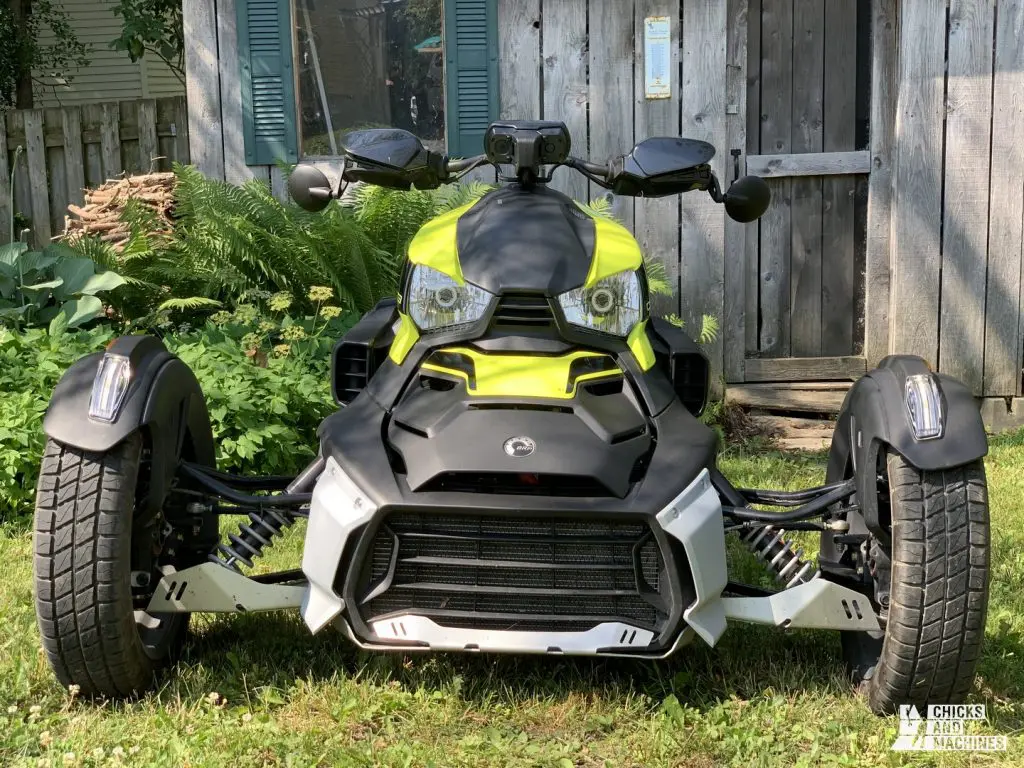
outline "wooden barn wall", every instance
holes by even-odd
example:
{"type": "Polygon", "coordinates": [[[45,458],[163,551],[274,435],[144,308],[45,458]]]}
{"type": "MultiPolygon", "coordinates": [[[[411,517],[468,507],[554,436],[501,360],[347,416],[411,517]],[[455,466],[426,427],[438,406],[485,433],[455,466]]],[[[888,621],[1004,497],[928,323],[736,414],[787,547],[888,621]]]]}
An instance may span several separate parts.
{"type": "MultiPolygon", "coordinates": [[[[863,283],[867,189],[867,167],[862,174],[794,175],[768,179],[774,197],[767,213],[752,229],[748,266],[751,292],[746,302],[747,357],[808,357],[860,355],[863,348],[863,283]]],[[[870,3],[842,0],[751,0],[748,39],[747,151],[752,155],[781,156],[850,152],[867,149],[870,63],[870,3]]]]}
{"type": "Polygon", "coordinates": [[[899,87],[895,124],[891,223],[890,350],[916,354],[968,384],[976,395],[1008,397],[1021,394],[1022,349],[1024,345],[1021,306],[1022,222],[1024,218],[1024,0],[951,0],[947,9],[930,0],[901,0],[899,17],[897,78],[899,87]]]}
{"type": "MultiPolygon", "coordinates": [[[[719,177],[731,179],[730,141],[742,150],[746,125],[737,105],[744,98],[744,80],[730,75],[727,33],[730,26],[745,32],[746,0],[547,0],[499,0],[501,118],[564,120],[572,133],[574,154],[600,161],[629,150],[637,140],[654,135],[683,136],[710,141],[719,151],[712,165],[719,177]],[[648,101],[644,96],[643,19],[653,16],[671,17],[672,40],[672,98],[648,101]]],[[[698,329],[703,313],[724,320],[726,280],[738,281],[738,275],[726,274],[725,259],[727,225],[723,210],[704,193],[657,200],[614,199],[613,211],[635,233],[646,255],[663,263],[676,295],[654,299],[657,313],[680,315],[686,328],[698,329]]],[[[583,202],[605,193],[578,175],[562,168],[552,185],[583,202]]],[[[723,332],[707,348],[718,381],[723,368],[723,332]]],[[[732,229],[734,240],[743,230],[732,229]]],[[[737,58],[740,49],[730,51],[737,58]]]]}

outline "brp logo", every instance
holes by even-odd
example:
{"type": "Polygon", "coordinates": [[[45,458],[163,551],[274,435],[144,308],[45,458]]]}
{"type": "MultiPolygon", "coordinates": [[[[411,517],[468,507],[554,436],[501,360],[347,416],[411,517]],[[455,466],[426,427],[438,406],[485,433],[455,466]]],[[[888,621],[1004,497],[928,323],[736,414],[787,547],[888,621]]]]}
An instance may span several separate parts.
{"type": "Polygon", "coordinates": [[[534,440],[526,436],[516,436],[505,441],[503,445],[504,450],[507,455],[514,458],[523,458],[531,455],[536,450],[536,444],[534,440]]]}

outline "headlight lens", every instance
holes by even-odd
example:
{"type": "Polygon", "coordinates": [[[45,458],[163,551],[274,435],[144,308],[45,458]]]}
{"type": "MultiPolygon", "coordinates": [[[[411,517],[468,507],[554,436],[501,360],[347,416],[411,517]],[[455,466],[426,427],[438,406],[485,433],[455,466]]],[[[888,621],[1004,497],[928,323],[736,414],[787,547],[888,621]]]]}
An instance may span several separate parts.
{"type": "Polygon", "coordinates": [[[129,358],[122,355],[106,353],[102,358],[93,382],[88,415],[93,420],[110,423],[116,420],[123,404],[131,381],[131,367],[129,358]]]}
{"type": "Polygon", "coordinates": [[[635,271],[629,270],[604,278],[593,286],[575,289],[559,295],[559,302],[566,319],[570,324],[618,336],[626,336],[642,317],[642,292],[639,276],[635,271]]]}
{"type": "Polygon", "coordinates": [[[493,298],[492,294],[476,286],[466,283],[459,285],[452,277],[429,267],[418,265],[412,270],[407,291],[407,310],[415,325],[422,331],[451,328],[476,322],[484,316],[493,298]]]}

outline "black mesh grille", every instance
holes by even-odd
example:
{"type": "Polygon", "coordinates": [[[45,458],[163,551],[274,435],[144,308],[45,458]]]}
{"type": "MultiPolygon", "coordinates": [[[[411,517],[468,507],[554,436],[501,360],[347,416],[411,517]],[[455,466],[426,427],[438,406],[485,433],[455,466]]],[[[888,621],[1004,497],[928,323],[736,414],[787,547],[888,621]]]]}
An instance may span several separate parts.
{"type": "Polygon", "coordinates": [[[607,487],[593,478],[544,474],[522,473],[447,472],[439,475],[430,481],[422,490],[440,492],[534,495],[562,497],[606,497],[611,495],[607,487]]]}
{"type": "Polygon", "coordinates": [[[362,598],[362,614],[367,621],[392,613],[410,611],[431,616],[448,626],[568,631],[587,628],[603,621],[624,620],[641,627],[659,631],[665,621],[660,595],[663,561],[656,541],[646,523],[392,513],[380,528],[369,553],[362,598]]]}
{"type": "Polygon", "coordinates": [[[554,328],[555,320],[549,303],[546,297],[526,294],[507,294],[500,297],[493,318],[494,325],[505,327],[522,327],[535,329],[554,328]]]}

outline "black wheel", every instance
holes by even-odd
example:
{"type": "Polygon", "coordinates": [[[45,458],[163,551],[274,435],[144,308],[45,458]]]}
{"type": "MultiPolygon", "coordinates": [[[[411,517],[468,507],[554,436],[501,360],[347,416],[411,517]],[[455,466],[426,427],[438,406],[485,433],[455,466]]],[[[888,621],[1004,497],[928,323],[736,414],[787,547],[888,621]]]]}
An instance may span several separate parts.
{"type": "Polygon", "coordinates": [[[45,653],[59,681],[66,686],[77,685],[84,696],[125,697],[150,688],[156,673],[173,659],[181,646],[189,618],[187,614],[153,616],[143,610],[159,580],[159,567],[168,562],[163,551],[168,529],[161,515],[147,520],[137,511],[136,498],[146,496],[140,484],[140,462],[146,461],[142,439],[137,433],[106,453],[92,453],[47,441],[37,492],[35,519],[35,574],[37,618],[45,653]]]}
{"type": "Polygon", "coordinates": [[[862,549],[866,584],[886,625],[884,633],[843,633],[844,657],[875,713],[893,714],[901,704],[917,705],[962,703],[971,689],[983,641],[989,589],[989,515],[986,478],[981,460],[947,471],[921,471],[895,453],[881,454],[878,467],[880,520],[890,523],[891,545],[870,537],[862,549]]]}

